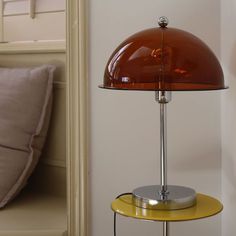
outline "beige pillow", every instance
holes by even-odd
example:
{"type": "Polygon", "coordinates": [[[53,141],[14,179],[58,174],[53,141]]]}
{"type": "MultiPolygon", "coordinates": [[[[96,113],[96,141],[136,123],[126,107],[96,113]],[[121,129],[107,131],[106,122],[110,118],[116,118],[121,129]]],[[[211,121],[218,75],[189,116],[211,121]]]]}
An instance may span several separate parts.
{"type": "Polygon", "coordinates": [[[37,164],[45,139],[48,127],[52,102],[52,95],[53,73],[56,67],[52,65],[44,65],[36,68],[0,68],[0,207],[4,206],[17,195],[27,182],[28,178],[37,164]]]}

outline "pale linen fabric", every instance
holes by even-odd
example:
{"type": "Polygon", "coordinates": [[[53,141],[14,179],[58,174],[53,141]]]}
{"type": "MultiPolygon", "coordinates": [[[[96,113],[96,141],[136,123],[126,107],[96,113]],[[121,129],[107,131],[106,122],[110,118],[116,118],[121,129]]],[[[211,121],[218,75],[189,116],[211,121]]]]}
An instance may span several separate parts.
{"type": "Polygon", "coordinates": [[[17,195],[27,182],[27,180],[35,167],[38,161],[45,139],[48,127],[52,102],[53,73],[56,67],[52,65],[44,65],[36,68],[0,68],[0,207],[4,206],[17,195]]]}

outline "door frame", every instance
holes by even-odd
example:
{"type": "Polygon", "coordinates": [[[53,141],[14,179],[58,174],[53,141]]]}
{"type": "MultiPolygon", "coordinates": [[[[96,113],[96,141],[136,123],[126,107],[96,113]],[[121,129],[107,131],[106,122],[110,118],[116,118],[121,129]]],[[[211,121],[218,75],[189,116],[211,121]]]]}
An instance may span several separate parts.
{"type": "Polygon", "coordinates": [[[87,23],[87,0],[67,0],[67,8],[66,12],[67,30],[66,44],[67,52],[67,79],[68,83],[67,88],[67,187],[68,222],[68,236],[88,236],[88,155],[88,74],[88,69],[87,46],[88,42],[87,23]]]}

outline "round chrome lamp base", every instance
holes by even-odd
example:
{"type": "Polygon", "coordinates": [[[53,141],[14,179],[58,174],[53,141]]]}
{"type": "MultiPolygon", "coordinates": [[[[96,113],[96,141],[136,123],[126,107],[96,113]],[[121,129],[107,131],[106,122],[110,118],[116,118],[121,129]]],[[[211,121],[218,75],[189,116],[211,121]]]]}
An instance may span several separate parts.
{"type": "Polygon", "coordinates": [[[161,191],[161,186],[159,185],[153,185],[149,186],[145,186],[141,187],[135,189],[132,194],[133,196],[133,203],[138,207],[149,209],[166,210],[174,210],[186,208],[190,207],[196,204],[196,194],[195,190],[187,187],[180,186],[168,185],[168,191],[164,195],[161,191]]]}

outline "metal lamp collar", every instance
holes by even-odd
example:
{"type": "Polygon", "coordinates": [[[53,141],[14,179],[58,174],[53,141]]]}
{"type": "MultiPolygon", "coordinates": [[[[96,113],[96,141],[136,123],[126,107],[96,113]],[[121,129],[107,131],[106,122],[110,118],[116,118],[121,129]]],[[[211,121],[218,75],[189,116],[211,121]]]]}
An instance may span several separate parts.
{"type": "Polygon", "coordinates": [[[165,104],[171,101],[172,97],[171,91],[156,91],[155,94],[155,100],[159,103],[165,104]]]}

